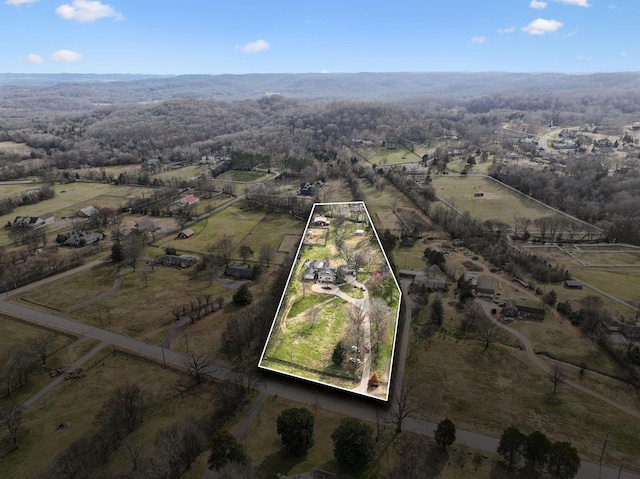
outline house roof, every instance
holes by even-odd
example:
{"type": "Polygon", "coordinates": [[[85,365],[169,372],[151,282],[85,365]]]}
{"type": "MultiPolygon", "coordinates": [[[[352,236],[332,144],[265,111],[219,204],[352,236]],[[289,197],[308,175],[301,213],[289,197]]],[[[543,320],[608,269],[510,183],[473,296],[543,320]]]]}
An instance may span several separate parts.
{"type": "Polygon", "coordinates": [[[91,205],[84,207],[79,210],[84,216],[89,217],[93,216],[94,215],[98,212],[97,208],[91,205]]]}
{"type": "Polygon", "coordinates": [[[193,229],[189,228],[186,229],[180,232],[180,235],[183,235],[187,237],[193,236],[195,233],[193,229]]]}
{"type": "Polygon", "coordinates": [[[494,281],[492,277],[488,276],[482,276],[478,278],[477,283],[477,288],[483,290],[494,290],[494,281]]]}
{"type": "Polygon", "coordinates": [[[544,309],[542,308],[528,306],[524,306],[518,305],[517,307],[519,312],[522,312],[531,314],[535,314],[544,315],[544,309]]]}

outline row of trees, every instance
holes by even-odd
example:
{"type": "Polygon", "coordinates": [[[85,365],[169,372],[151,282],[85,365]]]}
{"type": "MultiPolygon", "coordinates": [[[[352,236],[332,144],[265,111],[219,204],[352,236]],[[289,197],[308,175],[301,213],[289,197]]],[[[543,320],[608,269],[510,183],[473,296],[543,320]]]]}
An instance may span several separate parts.
{"type": "Polygon", "coordinates": [[[519,467],[523,459],[525,468],[535,472],[545,469],[556,479],[572,479],[577,475],[580,465],[580,459],[576,448],[568,442],[552,442],[546,435],[539,431],[535,431],[527,435],[514,427],[509,427],[503,431],[496,451],[503,457],[509,470],[519,467]]]}

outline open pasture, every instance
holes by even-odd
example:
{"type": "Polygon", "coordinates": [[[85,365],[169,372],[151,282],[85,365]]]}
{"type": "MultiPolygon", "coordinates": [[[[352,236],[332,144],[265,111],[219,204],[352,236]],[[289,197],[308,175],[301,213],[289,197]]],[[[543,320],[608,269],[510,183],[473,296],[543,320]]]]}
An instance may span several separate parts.
{"type": "Polygon", "coordinates": [[[438,176],[433,179],[433,185],[438,196],[452,205],[461,212],[468,212],[472,217],[482,221],[491,220],[512,224],[515,214],[532,220],[547,216],[560,215],[557,212],[519,193],[504,186],[488,177],[482,176],[438,176]],[[483,195],[475,197],[474,194],[483,195]]]}
{"type": "MultiPolygon", "coordinates": [[[[637,438],[640,433],[640,424],[630,416],[594,397],[573,389],[567,384],[560,386],[556,401],[549,400],[553,386],[548,375],[533,367],[521,351],[502,345],[493,345],[487,356],[479,357],[480,346],[440,333],[425,346],[416,348],[416,364],[430,364],[430,374],[420,375],[421,383],[417,390],[425,418],[436,421],[443,417],[450,417],[460,429],[480,430],[497,438],[508,424],[528,433],[538,429],[556,441],[571,441],[585,459],[597,462],[602,451],[602,430],[610,431],[609,446],[603,460],[604,464],[624,464],[626,470],[640,470],[640,457],[637,453],[637,438]]],[[[629,388],[619,383],[591,373],[581,376],[578,369],[567,367],[568,378],[590,388],[599,389],[608,387],[616,390],[617,401],[624,404],[638,404],[629,388]]]]}
{"type": "Polygon", "coordinates": [[[234,170],[230,170],[216,177],[217,180],[233,181],[240,182],[259,182],[274,175],[258,171],[234,170]]]}
{"type": "Polygon", "coordinates": [[[203,252],[209,244],[214,243],[218,238],[224,234],[232,234],[238,243],[254,229],[267,214],[262,211],[246,211],[235,205],[234,205],[216,214],[198,222],[191,227],[196,234],[190,238],[184,239],[178,239],[174,236],[170,236],[158,242],[158,246],[165,247],[172,246],[181,251],[198,252],[203,252]]]}
{"type": "Polygon", "coordinates": [[[30,155],[32,151],[30,147],[23,143],[19,143],[11,141],[0,141],[0,151],[5,153],[9,153],[23,155],[30,155]]]}
{"type": "Polygon", "coordinates": [[[380,165],[384,164],[393,165],[398,164],[419,162],[423,158],[416,152],[412,152],[401,145],[397,145],[393,147],[373,147],[359,148],[358,152],[368,160],[372,164],[380,165]]]}
{"type": "MultiPolygon", "coordinates": [[[[110,349],[105,349],[87,363],[87,367],[101,358],[107,357],[101,364],[88,370],[85,378],[63,382],[41,400],[25,411],[23,422],[25,432],[21,437],[20,447],[6,456],[0,464],[0,477],[35,477],[39,471],[49,465],[74,441],[92,434],[95,430],[94,418],[103,404],[119,385],[127,383],[138,385],[143,392],[146,407],[142,424],[134,433],[142,445],[142,456],[153,455],[154,439],[156,432],[181,418],[183,414],[190,412],[199,417],[211,411],[211,402],[189,394],[182,401],[173,401],[172,397],[177,393],[171,385],[179,381],[179,375],[175,372],[138,359],[122,355],[108,356],[110,349]],[[60,423],[69,423],[70,427],[63,429],[56,428],[60,423]]],[[[132,435],[111,458],[109,465],[110,471],[109,477],[114,477],[129,471],[131,466],[126,454],[126,443],[132,439],[132,435]]],[[[203,397],[208,397],[207,386],[200,386],[203,397]]]]}
{"type": "Polygon", "coordinates": [[[155,174],[153,178],[157,178],[161,180],[177,179],[184,180],[190,180],[197,177],[204,171],[206,171],[206,167],[199,165],[191,165],[182,167],[171,169],[155,174]]]}

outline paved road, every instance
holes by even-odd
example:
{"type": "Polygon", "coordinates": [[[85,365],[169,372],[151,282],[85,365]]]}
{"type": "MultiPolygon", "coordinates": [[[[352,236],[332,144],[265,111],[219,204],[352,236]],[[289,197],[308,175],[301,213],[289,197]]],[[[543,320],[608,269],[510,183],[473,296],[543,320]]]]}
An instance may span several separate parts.
{"type": "MultiPolygon", "coordinates": [[[[303,383],[274,375],[270,375],[256,387],[270,396],[281,396],[314,407],[325,409],[372,422],[380,421],[382,411],[383,420],[389,424],[393,422],[390,412],[381,405],[354,395],[336,393],[334,390],[317,385],[303,383]]],[[[181,369],[185,369],[185,357],[180,354],[128,337],[46,313],[32,310],[19,305],[0,301],[0,311],[37,324],[41,324],[74,334],[95,339],[155,360],[181,369]]],[[[494,452],[497,446],[497,439],[469,431],[457,430],[457,442],[466,444],[471,447],[494,452]]],[[[416,418],[407,418],[403,423],[403,430],[432,436],[436,425],[416,418]]],[[[206,372],[214,378],[234,381],[238,376],[229,369],[213,366],[206,372]]],[[[578,478],[598,478],[598,465],[583,461],[578,478]]],[[[403,364],[407,349],[402,350],[402,346],[409,333],[406,323],[398,353],[398,364],[403,364]]],[[[602,467],[602,479],[617,479],[618,469],[602,467]]],[[[623,472],[619,479],[640,479],[640,475],[623,472]]],[[[257,416],[260,407],[252,409],[257,416]]]]}

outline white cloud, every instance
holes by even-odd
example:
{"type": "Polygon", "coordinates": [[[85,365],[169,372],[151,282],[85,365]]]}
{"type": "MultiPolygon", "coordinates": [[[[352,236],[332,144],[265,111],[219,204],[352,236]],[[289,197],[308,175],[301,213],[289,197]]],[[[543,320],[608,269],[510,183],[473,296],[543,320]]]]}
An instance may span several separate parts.
{"type": "Polygon", "coordinates": [[[96,0],[74,0],[69,4],[64,4],[55,9],[57,15],[66,20],[73,20],[80,23],[91,23],[102,18],[112,18],[115,20],[124,20],[122,14],[109,5],[100,2],[96,0]]]}
{"type": "Polygon", "coordinates": [[[270,44],[266,41],[262,39],[260,39],[253,42],[250,42],[245,45],[237,47],[237,50],[242,51],[246,53],[255,53],[266,50],[270,48],[270,44]]]}
{"type": "Polygon", "coordinates": [[[503,34],[507,34],[515,32],[516,28],[517,27],[508,27],[510,28],[498,29],[497,31],[498,33],[503,34]]]}
{"type": "Polygon", "coordinates": [[[21,5],[34,3],[38,1],[39,0],[6,0],[5,3],[5,4],[18,6],[21,5]]]}
{"type": "Polygon", "coordinates": [[[32,63],[34,64],[39,63],[43,63],[44,61],[43,57],[39,55],[31,53],[28,56],[27,54],[26,60],[28,63],[32,63]]]}
{"type": "Polygon", "coordinates": [[[477,44],[481,44],[485,43],[486,39],[484,36],[477,36],[479,37],[474,37],[471,39],[472,43],[477,44]]]}
{"type": "Polygon", "coordinates": [[[573,5],[583,7],[588,7],[592,6],[590,5],[588,0],[554,0],[554,1],[569,5],[573,5]]]}
{"type": "Polygon", "coordinates": [[[609,4],[608,7],[610,9],[615,9],[618,7],[614,4],[609,4]]]}
{"type": "Polygon", "coordinates": [[[624,57],[628,56],[628,52],[624,51],[623,51],[619,53],[621,54],[620,55],[624,57]]]}
{"type": "Polygon", "coordinates": [[[66,62],[73,62],[77,61],[82,58],[82,55],[74,51],[68,50],[58,50],[52,54],[50,58],[55,61],[66,62]]]}
{"type": "Polygon", "coordinates": [[[330,73],[330,71],[326,69],[322,69],[321,72],[322,74],[326,74],[330,73]]]}
{"type": "Polygon", "coordinates": [[[534,9],[542,9],[546,8],[547,4],[547,2],[538,0],[531,0],[530,4],[529,6],[534,9]]]}
{"type": "Polygon", "coordinates": [[[555,20],[551,20],[539,18],[529,23],[526,27],[521,28],[523,31],[532,35],[542,35],[556,31],[563,27],[563,23],[555,20]]]}

